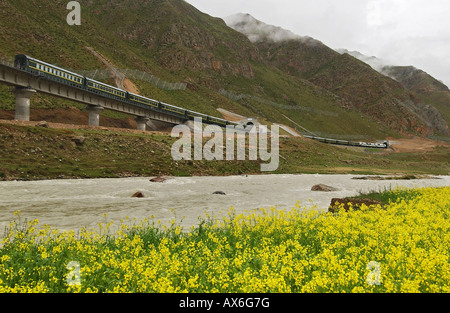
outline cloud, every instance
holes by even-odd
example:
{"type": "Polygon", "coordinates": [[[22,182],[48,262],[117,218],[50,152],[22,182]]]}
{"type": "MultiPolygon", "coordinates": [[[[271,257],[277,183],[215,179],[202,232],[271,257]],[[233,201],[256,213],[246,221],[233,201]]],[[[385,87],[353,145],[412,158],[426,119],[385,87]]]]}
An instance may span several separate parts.
{"type": "Polygon", "coordinates": [[[302,37],[280,27],[269,25],[259,21],[249,14],[240,13],[233,15],[224,18],[227,25],[236,30],[244,34],[249,38],[251,42],[267,41],[271,41],[276,42],[289,40],[296,39],[302,39],[302,37]]]}

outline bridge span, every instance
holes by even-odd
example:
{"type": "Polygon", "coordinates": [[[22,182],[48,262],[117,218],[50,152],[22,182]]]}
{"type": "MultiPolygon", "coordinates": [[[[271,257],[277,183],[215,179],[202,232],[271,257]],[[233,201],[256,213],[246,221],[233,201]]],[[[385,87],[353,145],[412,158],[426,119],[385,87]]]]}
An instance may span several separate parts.
{"type": "MultiPolygon", "coordinates": [[[[135,116],[138,130],[146,131],[147,126],[154,129],[160,127],[167,127],[175,125],[185,124],[191,119],[175,111],[163,110],[145,105],[139,106],[123,99],[116,99],[84,89],[66,84],[60,81],[50,79],[44,76],[17,68],[0,62],[0,83],[15,87],[14,94],[16,99],[15,106],[15,120],[30,121],[30,101],[34,94],[38,92],[84,104],[86,104],[89,115],[89,126],[99,126],[101,112],[106,109],[121,112],[135,116]]],[[[206,118],[212,125],[214,120],[221,120],[217,118],[208,116],[198,113],[206,118]]],[[[222,121],[227,124],[229,121],[222,121]]]]}

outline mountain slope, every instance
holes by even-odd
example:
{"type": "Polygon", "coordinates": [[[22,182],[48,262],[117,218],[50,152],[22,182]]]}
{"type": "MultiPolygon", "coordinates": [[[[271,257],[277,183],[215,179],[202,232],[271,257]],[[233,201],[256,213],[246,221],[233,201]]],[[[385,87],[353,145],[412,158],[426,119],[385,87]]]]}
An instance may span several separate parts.
{"type": "MultiPolygon", "coordinates": [[[[206,15],[182,0],[109,0],[87,1],[82,3],[82,26],[68,26],[66,22],[66,0],[50,1],[0,0],[0,57],[13,58],[15,54],[24,53],[51,63],[76,70],[104,69],[105,65],[90,53],[85,47],[92,47],[116,67],[134,69],[149,73],[167,82],[185,82],[189,86],[183,91],[171,91],[160,89],[148,82],[132,80],[141,94],[169,103],[215,116],[223,116],[217,109],[222,108],[246,116],[259,118],[270,123],[275,122],[295,127],[299,125],[314,132],[342,136],[382,138],[399,134],[427,134],[431,129],[417,116],[398,104],[399,96],[385,102],[386,108],[396,107],[393,114],[377,115],[364,106],[365,111],[358,107],[355,100],[348,97],[348,92],[361,94],[360,98],[373,102],[372,97],[383,90],[370,88],[369,92],[351,84],[349,80],[337,80],[346,77],[346,66],[356,66],[363,73],[373,73],[349,60],[310,38],[287,43],[301,46],[303,50],[287,49],[285,45],[252,43],[246,36],[227,26],[223,20],[206,15]]],[[[68,107],[70,103],[40,95],[33,99],[34,107],[68,107]]],[[[0,87],[0,109],[12,109],[14,100],[7,87],[0,87]]],[[[397,82],[391,93],[404,91],[397,82]]],[[[358,81],[359,71],[352,70],[353,81],[358,81]]],[[[393,85],[393,79],[385,82],[379,77],[380,84],[393,85]]]]}
{"type": "MultiPolygon", "coordinates": [[[[24,53],[51,63],[78,70],[104,69],[104,65],[85,48],[92,47],[118,68],[128,68],[143,71],[170,82],[185,82],[189,87],[184,91],[169,91],[160,89],[149,83],[141,81],[133,81],[141,94],[182,107],[221,117],[218,108],[223,108],[245,116],[258,117],[264,121],[281,123],[294,127],[299,124],[312,131],[337,135],[381,138],[396,134],[394,130],[376,124],[368,118],[362,118],[355,112],[345,110],[336,104],[336,97],[306,81],[291,76],[265,62],[257,47],[242,34],[228,27],[222,20],[208,16],[181,0],[136,0],[131,2],[123,0],[110,1],[103,0],[82,3],[82,26],[68,26],[66,22],[66,1],[27,1],[21,0],[9,1],[1,0],[0,24],[0,57],[13,58],[15,54],[24,53]],[[231,99],[223,94],[221,90],[250,96],[239,100],[231,99]]],[[[38,95],[33,100],[33,107],[71,106],[61,101],[38,95]]],[[[0,88],[0,108],[13,109],[13,98],[4,86],[0,88]]]]}
{"type": "Polygon", "coordinates": [[[444,128],[444,124],[437,113],[435,109],[439,110],[448,125],[450,124],[450,89],[444,84],[425,72],[412,66],[387,66],[382,69],[384,74],[389,76],[400,82],[407,89],[416,93],[421,100],[430,105],[430,113],[437,117],[437,122],[441,123],[444,128]]]}
{"type": "Polygon", "coordinates": [[[305,79],[335,94],[345,100],[346,107],[355,109],[390,127],[394,128],[403,133],[413,130],[424,135],[438,134],[449,135],[448,126],[441,113],[433,107],[425,103],[421,98],[397,81],[379,73],[369,66],[346,53],[342,54],[331,49],[320,42],[306,37],[300,37],[278,40],[269,34],[275,32],[282,33],[279,28],[265,24],[248,15],[239,15],[227,18],[229,26],[243,32],[249,38],[253,38],[261,53],[265,56],[268,63],[287,72],[291,75],[305,79]]]}
{"type": "Polygon", "coordinates": [[[373,68],[382,74],[392,78],[400,83],[407,89],[412,92],[425,103],[428,111],[427,115],[431,118],[435,118],[434,124],[439,125],[438,128],[444,130],[446,126],[450,124],[450,91],[447,86],[427,73],[413,66],[399,66],[389,65],[388,63],[373,56],[371,57],[366,56],[356,51],[349,51],[342,48],[337,51],[342,54],[347,53],[370,65],[373,68]]]}

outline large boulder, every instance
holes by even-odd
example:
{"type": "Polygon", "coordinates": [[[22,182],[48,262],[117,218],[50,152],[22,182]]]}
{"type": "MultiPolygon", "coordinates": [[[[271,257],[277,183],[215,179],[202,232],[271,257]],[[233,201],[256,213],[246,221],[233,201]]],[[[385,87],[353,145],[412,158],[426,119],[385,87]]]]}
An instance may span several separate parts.
{"type": "Polygon", "coordinates": [[[226,195],[226,193],[222,191],[217,191],[212,194],[216,195],[226,195]]]}
{"type": "Polygon", "coordinates": [[[318,184],[318,185],[313,186],[311,190],[313,191],[328,192],[338,191],[339,190],[333,187],[322,184],[318,184]]]}

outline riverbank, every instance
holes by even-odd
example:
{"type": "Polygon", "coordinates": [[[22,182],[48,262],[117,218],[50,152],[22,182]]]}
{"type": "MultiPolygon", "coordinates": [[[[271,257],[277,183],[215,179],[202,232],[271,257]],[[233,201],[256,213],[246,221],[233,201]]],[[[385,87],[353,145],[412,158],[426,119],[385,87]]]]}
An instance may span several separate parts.
{"type": "MultiPolygon", "coordinates": [[[[68,129],[57,127],[38,127],[36,122],[22,125],[0,122],[0,181],[82,178],[104,178],[170,176],[180,177],[187,176],[220,176],[250,174],[265,174],[260,171],[260,161],[173,161],[171,154],[171,148],[176,139],[172,138],[169,133],[151,132],[143,132],[110,128],[95,128],[83,127],[68,129]]],[[[448,160],[450,153],[450,146],[445,144],[420,153],[385,151],[370,149],[349,149],[323,144],[302,138],[281,137],[280,142],[280,166],[273,174],[298,174],[302,173],[386,175],[404,175],[415,174],[448,175],[450,171],[448,160]]]]}

